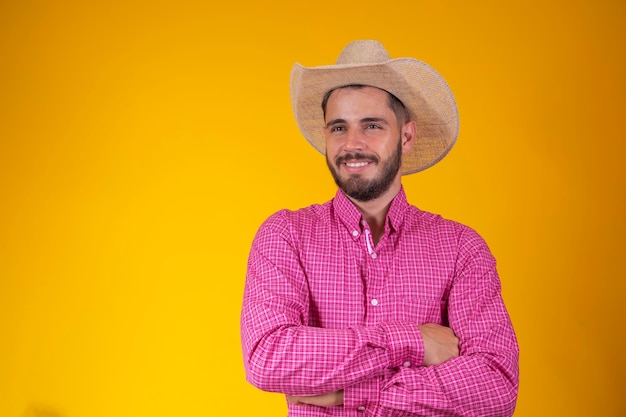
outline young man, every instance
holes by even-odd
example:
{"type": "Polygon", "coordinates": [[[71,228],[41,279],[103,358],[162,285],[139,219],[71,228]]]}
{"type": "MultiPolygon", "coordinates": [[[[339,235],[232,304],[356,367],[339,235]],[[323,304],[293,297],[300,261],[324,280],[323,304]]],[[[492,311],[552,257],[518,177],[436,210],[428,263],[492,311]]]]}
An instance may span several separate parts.
{"type": "Polygon", "coordinates": [[[284,210],[270,217],[260,228],[251,248],[241,319],[243,353],[248,380],[262,390],[286,393],[290,416],[510,416],[514,412],[518,382],[518,346],[502,297],[494,260],[483,240],[469,228],[408,205],[400,177],[430,167],[446,155],[458,135],[458,119],[455,101],[445,82],[430,66],[410,58],[391,60],[382,45],[375,41],[358,41],[347,45],[334,66],[307,68],[295,64],[292,74],[292,104],[298,125],[306,139],[323,154],[339,190],[332,201],[293,212],[284,210]]]}

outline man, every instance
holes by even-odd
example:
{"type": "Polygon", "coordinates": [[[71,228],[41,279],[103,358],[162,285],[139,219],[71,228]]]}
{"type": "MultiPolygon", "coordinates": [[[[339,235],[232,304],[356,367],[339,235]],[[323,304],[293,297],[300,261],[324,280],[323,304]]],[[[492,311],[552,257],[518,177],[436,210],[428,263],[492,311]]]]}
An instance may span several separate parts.
{"type": "Polygon", "coordinates": [[[335,66],[305,68],[295,63],[291,80],[292,104],[300,130],[312,145],[326,155],[327,164],[339,189],[333,201],[292,212],[283,210],[270,217],[259,229],[250,252],[241,321],[244,360],[248,380],[260,389],[286,394],[290,416],[510,416],[514,412],[518,382],[518,346],[502,297],[494,260],[483,240],[469,228],[408,205],[400,177],[430,167],[446,155],[458,135],[458,119],[455,101],[445,82],[430,66],[410,58],[391,60],[382,45],[375,41],[356,41],[345,47],[335,66]]]}

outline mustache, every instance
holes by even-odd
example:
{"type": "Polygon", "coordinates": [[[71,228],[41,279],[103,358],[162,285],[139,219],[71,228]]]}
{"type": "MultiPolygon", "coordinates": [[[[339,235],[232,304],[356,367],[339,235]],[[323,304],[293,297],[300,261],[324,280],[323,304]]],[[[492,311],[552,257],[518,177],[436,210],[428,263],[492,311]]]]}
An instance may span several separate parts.
{"type": "Polygon", "coordinates": [[[361,153],[348,153],[335,157],[335,165],[339,165],[349,160],[363,160],[375,163],[379,163],[379,158],[374,155],[368,155],[361,153]]]}

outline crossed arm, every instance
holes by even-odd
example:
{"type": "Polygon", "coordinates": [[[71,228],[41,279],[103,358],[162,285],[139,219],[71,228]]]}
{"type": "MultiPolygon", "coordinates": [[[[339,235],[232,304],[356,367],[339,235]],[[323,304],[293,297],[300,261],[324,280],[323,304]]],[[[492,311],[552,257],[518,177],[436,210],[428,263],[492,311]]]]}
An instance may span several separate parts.
{"type": "Polygon", "coordinates": [[[513,412],[517,394],[518,368],[518,348],[508,315],[502,301],[494,261],[485,246],[461,257],[458,275],[447,299],[449,328],[435,324],[396,322],[382,322],[375,325],[335,329],[308,327],[304,319],[309,303],[305,277],[285,276],[284,265],[276,265],[259,245],[253,245],[249,264],[242,316],[242,340],[247,377],[252,384],[263,390],[285,393],[291,405],[342,406],[356,410],[361,404],[427,416],[446,415],[467,416],[471,415],[510,416],[513,412]]]}
{"type": "MultiPolygon", "coordinates": [[[[421,333],[424,346],[424,366],[431,366],[440,364],[459,355],[459,340],[450,328],[433,323],[426,324],[417,326],[421,333]]],[[[320,395],[306,396],[297,396],[287,395],[287,401],[294,405],[313,405],[323,407],[339,406],[343,404],[344,390],[340,390],[320,395]]]]}

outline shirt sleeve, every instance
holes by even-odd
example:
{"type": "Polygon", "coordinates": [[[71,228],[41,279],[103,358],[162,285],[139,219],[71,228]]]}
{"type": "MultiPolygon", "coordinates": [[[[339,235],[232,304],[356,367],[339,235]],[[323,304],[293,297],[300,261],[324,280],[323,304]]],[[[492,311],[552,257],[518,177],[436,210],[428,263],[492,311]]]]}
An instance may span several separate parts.
{"type": "Polygon", "coordinates": [[[518,344],[501,296],[501,287],[495,266],[495,261],[483,240],[469,228],[461,234],[459,254],[456,264],[457,269],[448,302],[449,325],[460,340],[460,356],[436,366],[400,368],[382,382],[378,407],[388,408],[388,415],[406,416],[412,414],[423,416],[510,416],[514,411],[518,387],[518,344]]]}
{"type": "Polygon", "coordinates": [[[292,395],[318,395],[361,384],[369,385],[383,374],[386,368],[401,366],[404,362],[421,363],[423,359],[423,346],[417,325],[409,323],[383,323],[373,326],[356,326],[339,329],[329,329],[308,326],[309,296],[306,277],[299,263],[297,250],[289,228],[275,216],[262,226],[254,239],[249,258],[241,318],[241,334],[245,368],[248,381],[260,389],[292,395]]]}

